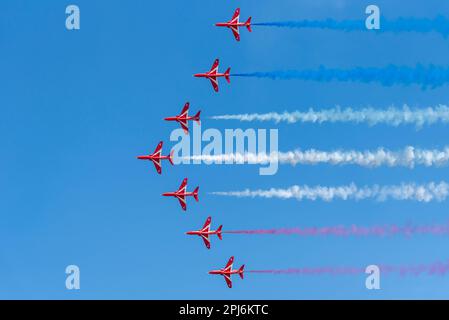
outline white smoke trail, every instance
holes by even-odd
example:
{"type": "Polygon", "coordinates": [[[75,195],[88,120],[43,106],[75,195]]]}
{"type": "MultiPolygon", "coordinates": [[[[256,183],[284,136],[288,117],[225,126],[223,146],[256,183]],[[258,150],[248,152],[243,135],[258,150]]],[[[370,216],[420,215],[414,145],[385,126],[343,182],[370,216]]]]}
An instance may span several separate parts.
{"type": "Polygon", "coordinates": [[[377,201],[394,200],[409,200],[422,202],[439,201],[445,200],[449,194],[449,184],[445,182],[436,183],[431,181],[431,183],[420,185],[414,183],[388,186],[382,186],[376,185],[359,187],[352,183],[348,185],[333,187],[328,187],[320,186],[310,187],[306,185],[300,186],[296,185],[286,189],[279,189],[273,188],[266,190],[253,190],[247,189],[240,191],[214,192],[211,194],[222,196],[259,198],[297,199],[298,201],[307,200],[315,201],[317,200],[330,201],[338,199],[345,200],[359,200],[372,199],[377,201]]]}
{"type": "Polygon", "coordinates": [[[393,167],[400,166],[412,168],[417,165],[430,166],[443,166],[449,164],[449,146],[440,150],[432,149],[420,149],[409,146],[399,151],[392,151],[381,148],[374,151],[354,151],[356,150],[342,151],[338,150],[329,152],[312,149],[304,151],[298,150],[286,152],[273,152],[269,154],[263,153],[256,154],[254,153],[238,153],[218,155],[200,155],[188,157],[185,159],[209,162],[222,163],[238,163],[263,164],[276,162],[294,165],[300,164],[307,165],[314,165],[322,163],[327,163],[333,165],[357,165],[365,167],[373,167],[386,166],[393,167]]]}
{"type": "Polygon", "coordinates": [[[281,122],[294,123],[320,123],[329,122],[334,123],[338,122],[365,123],[372,125],[384,124],[393,126],[406,125],[413,125],[420,127],[437,123],[449,123],[449,107],[445,105],[441,105],[420,109],[412,109],[405,104],[402,109],[393,107],[382,110],[370,108],[365,108],[358,110],[350,108],[341,109],[340,107],[320,111],[316,111],[312,108],[305,112],[296,111],[279,113],[273,112],[262,114],[252,113],[254,114],[240,114],[213,116],[212,119],[221,120],[234,120],[250,122],[253,121],[271,121],[277,123],[281,122]]]}

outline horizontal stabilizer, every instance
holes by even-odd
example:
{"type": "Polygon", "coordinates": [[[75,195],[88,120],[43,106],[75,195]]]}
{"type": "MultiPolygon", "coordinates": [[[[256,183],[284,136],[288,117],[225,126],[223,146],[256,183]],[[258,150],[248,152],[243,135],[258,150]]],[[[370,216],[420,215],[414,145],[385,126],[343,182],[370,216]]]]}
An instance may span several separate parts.
{"type": "Polygon", "coordinates": [[[249,17],[245,24],[247,29],[248,29],[249,32],[252,32],[251,27],[251,17],[249,17]]]}
{"type": "Polygon", "coordinates": [[[194,199],[198,202],[199,200],[198,195],[199,187],[196,187],[194,191],[193,190],[193,195],[194,199]]]}
{"type": "Polygon", "coordinates": [[[238,269],[238,273],[241,279],[244,279],[244,265],[243,265],[238,269]]]}
{"type": "Polygon", "coordinates": [[[217,235],[220,240],[222,240],[222,225],[220,225],[216,231],[217,231],[217,235]]]}
{"type": "Polygon", "coordinates": [[[225,78],[228,83],[230,83],[230,72],[231,68],[228,68],[225,72],[225,78]]]}

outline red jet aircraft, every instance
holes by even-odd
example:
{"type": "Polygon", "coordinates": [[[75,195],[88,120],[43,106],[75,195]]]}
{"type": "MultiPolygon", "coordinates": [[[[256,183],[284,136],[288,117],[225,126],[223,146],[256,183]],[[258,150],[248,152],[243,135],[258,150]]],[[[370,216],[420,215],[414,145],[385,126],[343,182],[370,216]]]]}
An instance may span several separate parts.
{"type": "Polygon", "coordinates": [[[227,22],[224,22],[216,23],[215,26],[222,27],[226,27],[231,29],[236,40],[240,41],[239,27],[246,27],[250,33],[251,31],[251,17],[249,17],[247,21],[243,23],[244,22],[239,22],[240,8],[237,8],[231,20],[227,22]]]}
{"type": "Polygon", "coordinates": [[[186,197],[191,196],[195,197],[194,198],[197,202],[199,201],[198,194],[199,187],[196,187],[194,191],[192,192],[188,192],[186,191],[188,178],[185,178],[182,183],[178,190],[174,192],[163,193],[162,195],[168,197],[174,197],[178,199],[181,206],[184,211],[186,211],[186,197]]]}
{"type": "Polygon", "coordinates": [[[185,233],[188,235],[196,235],[201,236],[207,249],[210,249],[210,243],[209,236],[212,235],[216,234],[221,241],[222,239],[222,225],[221,225],[216,229],[218,230],[210,230],[211,218],[212,217],[208,217],[202,229],[201,229],[197,231],[189,231],[185,233]]]}
{"type": "Polygon", "coordinates": [[[194,74],[194,77],[204,78],[208,78],[210,80],[213,87],[216,92],[218,92],[219,91],[218,80],[219,77],[224,77],[229,84],[230,82],[230,68],[229,68],[224,72],[226,73],[218,73],[219,61],[217,58],[214,62],[210,71],[205,73],[194,74]]]}
{"type": "Polygon", "coordinates": [[[169,160],[169,161],[173,166],[173,152],[172,150],[168,156],[162,156],[161,154],[162,152],[163,142],[161,141],[156,148],[153,154],[141,156],[138,156],[137,159],[144,160],[151,160],[154,164],[155,168],[159,175],[162,171],[161,161],[164,160],[169,160]]]}
{"type": "Polygon", "coordinates": [[[191,120],[196,121],[199,125],[200,123],[200,115],[201,111],[198,111],[196,115],[194,116],[190,116],[188,115],[189,107],[189,102],[187,102],[179,115],[174,117],[168,117],[163,120],[170,121],[175,121],[179,123],[186,134],[190,133],[189,132],[188,127],[188,121],[191,120]]]}
{"type": "Polygon", "coordinates": [[[224,277],[229,288],[232,288],[232,284],[231,277],[232,274],[238,274],[242,280],[244,277],[243,272],[244,274],[244,265],[243,265],[237,270],[233,270],[232,267],[234,259],[233,255],[229,260],[225,268],[222,269],[209,271],[209,275],[210,274],[222,275],[224,277]]]}

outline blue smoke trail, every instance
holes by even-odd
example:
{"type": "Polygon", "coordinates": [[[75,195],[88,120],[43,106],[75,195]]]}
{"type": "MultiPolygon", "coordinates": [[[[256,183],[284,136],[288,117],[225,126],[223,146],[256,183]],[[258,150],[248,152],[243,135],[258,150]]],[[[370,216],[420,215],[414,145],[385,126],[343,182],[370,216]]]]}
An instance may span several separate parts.
{"type": "Polygon", "coordinates": [[[354,31],[361,30],[365,29],[365,25],[364,21],[360,20],[350,20],[338,21],[331,19],[327,19],[325,20],[310,20],[292,21],[276,22],[256,23],[252,23],[253,26],[272,26],[277,27],[296,28],[300,29],[305,28],[328,29],[348,31],[354,31]]]}
{"type": "MultiPolygon", "coordinates": [[[[435,32],[439,33],[445,37],[449,36],[449,19],[440,15],[432,19],[426,18],[398,18],[394,20],[390,20],[382,18],[380,22],[380,30],[370,30],[377,32],[415,32],[424,33],[435,32]]],[[[332,19],[328,19],[324,20],[306,20],[294,21],[276,22],[254,23],[251,25],[258,26],[267,26],[291,28],[304,28],[327,29],[345,31],[361,31],[366,29],[364,20],[343,20],[339,21],[332,19]]]]}
{"type": "Polygon", "coordinates": [[[424,66],[419,64],[415,67],[389,65],[384,67],[358,67],[346,69],[332,68],[328,68],[321,66],[317,69],[312,69],[281,71],[259,72],[232,74],[232,76],[247,77],[267,78],[275,80],[278,79],[283,79],[287,80],[294,79],[323,82],[339,81],[344,82],[358,82],[367,83],[376,82],[386,86],[391,86],[396,84],[409,85],[418,84],[424,89],[429,87],[435,88],[443,85],[449,83],[449,67],[433,66],[435,65],[424,66]]]}

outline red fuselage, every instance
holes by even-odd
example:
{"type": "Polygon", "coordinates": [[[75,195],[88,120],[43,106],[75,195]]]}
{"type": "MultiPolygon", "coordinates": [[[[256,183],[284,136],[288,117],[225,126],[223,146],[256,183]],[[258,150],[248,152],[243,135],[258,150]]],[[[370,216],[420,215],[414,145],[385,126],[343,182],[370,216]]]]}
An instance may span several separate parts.
{"type": "Polygon", "coordinates": [[[223,269],[218,269],[220,270],[213,270],[209,271],[209,274],[222,275],[226,275],[231,276],[233,274],[238,274],[239,272],[239,270],[231,270],[227,271],[223,269]]]}
{"type": "Polygon", "coordinates": [[[185,233],[188,235],[193,235],[203,236],[218,234],[220,233],[216,230],[204,231],[198,230],[196,231],[189,231],[185,233]]]}
{"type": "Polygon", "coordinates": [[[170,160],[170,156],[166,156],[150,155],[141,155],[143,156],[138,156],[137,159],[142,160],[170,160]]]}
{"type": "Polygon", "coordinates": [[[212,78],[225,77],[228,75],[224,73],[197,73],[199,74],[194,74],[194,77],[203,78],[212,78]]]}
{"type": "Polygon", "coordinates": [[[188,116],[180,117],[182,116],[178,116],[174,117],[170,117],[164,118],[164,120],[169,121],[176,121],[178,122],[183,121],[196,120],[196,117],[192,116],[188,116]]]}
{"type": "Polygon", "coordinates": [[[182,192],[184,193],[178,192],[165,192],[167,193],[163,193],[162,196],[171,197],[180,197],[195,196],[194,192],[182,192]]]}
{"type": "Polygon", "coordinates": [[[249,25],[248,23],[244,22],[233,23],[229,22],[219,22],[221,23],[216,23],[215,26],[222,27],[229,27],[227,28],[236,27],[244,27],[249,25]]]}

